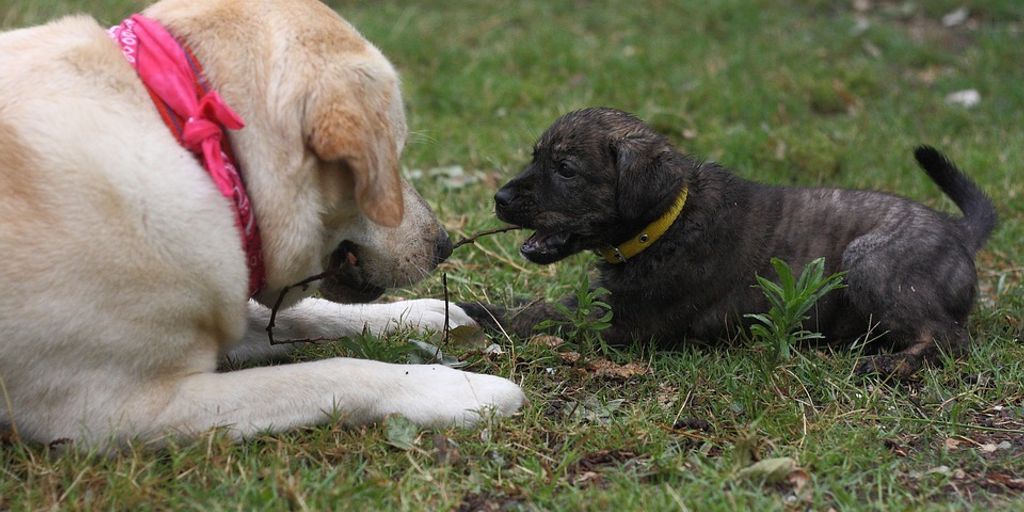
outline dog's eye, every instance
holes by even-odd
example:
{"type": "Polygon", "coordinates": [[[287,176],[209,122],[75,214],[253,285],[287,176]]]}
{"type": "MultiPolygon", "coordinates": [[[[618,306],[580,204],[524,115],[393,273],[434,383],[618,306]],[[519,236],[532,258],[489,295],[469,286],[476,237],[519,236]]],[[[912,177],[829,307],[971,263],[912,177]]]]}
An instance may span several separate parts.
{"type": "Polygon", "coordinates": [[[569,179],[574,178],[577,174],[576,170],[571,166],[565,162],[560,162],[556,170],[556,175],[561,178],[565,179],[569,179]]]}

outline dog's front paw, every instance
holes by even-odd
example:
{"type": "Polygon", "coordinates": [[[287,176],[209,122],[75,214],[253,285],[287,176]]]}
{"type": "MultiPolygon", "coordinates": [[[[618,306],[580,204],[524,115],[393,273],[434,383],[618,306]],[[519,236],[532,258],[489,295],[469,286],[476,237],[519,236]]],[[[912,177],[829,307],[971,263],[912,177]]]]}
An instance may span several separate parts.
{"type": "Polygon", "coordinates": [[[404,390],[396,403],[396,412],[423,426],[473,426],[489,413],[507,417],[518,411],[526,401],[525,395],[519,386],[508,380],[497,376],[459,371],[440,365],[408,365],[407,377],[415,380],[404,390]]]}
{"type": "Polygon", "coordinates": [[[881,354],[863,357],[855,369],[855,373],[860,376],[877,375],[883,377],[893,377],[900,380],[906,380],[913,376],[922,366],[922,362],[921,358],[906,354],[898,353],[894,354],[881,354]]]}
{"type": "Polygon", "coordinates": [[[390,310],[388,316],[391,320],[389,327],[393,329],[409,328],[419,331],[443,332],[446,316],[448,320],[448,327],[452,329],[464,326],[475,327],[478,323],[460,307],[453,303],[448,303],[446,314],[444,301],[435,299],[416,299],[382,305],[390,310]]]}

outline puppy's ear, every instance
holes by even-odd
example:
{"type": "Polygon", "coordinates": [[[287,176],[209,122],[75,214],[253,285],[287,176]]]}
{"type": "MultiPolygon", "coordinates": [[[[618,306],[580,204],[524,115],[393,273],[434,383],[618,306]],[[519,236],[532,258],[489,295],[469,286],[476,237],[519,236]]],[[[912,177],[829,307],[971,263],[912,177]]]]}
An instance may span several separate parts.
{"type": "Polygon", "coordinates": [[[616,162],[617,178],[617,189],[616,206],[621,217],[626,220],[636,220],[644,217],[646,212],[658,205],[664,198],[666,194],[674,194],[669,189],[673,184],[668,172],[664,168],[666,154],[656,135],[640,130],[625,133],[611,141],[611,150],[616,162]]]}
{"type": "Polygon", "coordinates": [[[348,98],[321,102],[309,115],[309,146],[323,161],[343,161],[354,173],[356,201],[361,211],[377,224],[392,227],[399,225],[403,216],[403,203],[399,164],[398,146],[395,131],[403,127],[393,127],[383,109],[375,113],[365,105],[348,98]]]}

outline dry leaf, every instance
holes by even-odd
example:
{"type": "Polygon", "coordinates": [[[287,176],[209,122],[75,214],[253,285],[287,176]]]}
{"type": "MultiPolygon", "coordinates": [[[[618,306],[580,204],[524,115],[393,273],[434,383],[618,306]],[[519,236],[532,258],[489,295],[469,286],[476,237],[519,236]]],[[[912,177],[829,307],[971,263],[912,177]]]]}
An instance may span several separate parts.
{"type": "Polygon", "coordinates": [[[961,443],[959,440],[951,438],[947,438],[944,442],[945,447],[950,450],[958,448],[961,443]]]}
{"type": "Polygon", "coordinates": [[[793,486],[794,494],[799,494],[804,487],[810,482],[810,476],[804,469],[798,468],[791,472],[787,477],[787,482],[793,486]]]}
{"type": "Polygon", "coordinates": [[[414,448],[418,432],[418,427],[410,420],[403,416],[395,414],[396,415],[389,415],[385,420],[385,432],[387,444],[403,450],[410,450],[414,448]]]}
{"type": "Polygon", "coordinates": [[[563,362],[570,364],[574,364],[580,359],[581,355],[578,352],[570,351],[568,352],[560,352],[559,356],[563,362]]]}
{"type": "Polygon", "coordinates": [[[736,474],[737,480],[744,480],[759,481],[770,484],[788,483],[794,487],[794,491],[798,493],[810,480],[810,475],[803,469],[799,467],[794,459],[787,457],[780,457],[761,460],[743,469],[736,474]]]}
{"type": "Polygon", "coordinates": [[[595,377],[599,377],[626,380],[638,376],[646,375],[650,373],[650,369],[648,367],[635,362],[631,362],[624,365],[619,365],[605,359],[599,359],[590,362],[587,366],[588,370],[593,372],[595,377]]]}
{"type": "MultiPolygon", "coordinates": [[[[487,346],[487,340],[483,332],[482,328],[476,325],[459,325],[449,329],[448,334],[448,342],[470,347],[479,348],[487,346]]],[[[439,334],[443,337],[443,333],[439,334]]]]}
{"type": "Polygon", "coordinates": [[[661,383],[659,383],[656,398],[657,403],[662,407],[667,409],[674,404],[679,397],[679,388],[666,382],[661,383]]]}
{"type": "Polygon", "coordinates": [[[538,335],[531,337],[528,341],[528,345],[539,345],[551,348],[554,348],[563,344],[564,340],[556,336],[550,335],[538,335]]]}

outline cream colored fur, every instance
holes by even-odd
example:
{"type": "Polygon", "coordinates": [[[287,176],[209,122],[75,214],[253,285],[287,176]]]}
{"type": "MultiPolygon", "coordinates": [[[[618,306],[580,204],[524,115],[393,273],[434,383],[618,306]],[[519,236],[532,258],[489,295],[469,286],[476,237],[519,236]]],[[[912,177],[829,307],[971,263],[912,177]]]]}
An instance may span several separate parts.
{"type": "MultiPolygon", "coordinates": [[[[397,412],[425,425],[472,424],[486,407],[507,415],[524,403],[519,387],[505,379],[430,365],[396,365],[343,358],[217,373],[222,358],[257,361],[279,357],[287,348],[269,346],[264,331],[268,309],[282,287],[323,270],[330,254],[344,239],[358,244],[361,267],[372,284],[388,287],[412,284],[433,268],[435,242],[442,229],[424,202],[398,175],[398,159],[407,134],[397,75],[382,54],[332,11],[312,0],[165,0],[144,11],[190,44],[219,93],[248,123],[245,129],[229,134],[252,199],[263,239],[268,286],[252,301],[247,296],[247,271],[231,208],[193,156],[178,145],[156,113],[139,79],[95,20],[79,16],[0,34],[0,422],[30,440],[74,439],[80,445],[111,446],[131,439],[156,440],[222,426],[238,437],[323,422],[334,416],[347,424],[363,424],[397,412]]],[[[404,326],[435,331],[443,328],[443,303],[428,299],[376,305],[340,305],[294,293],[278,320],[280,337],[354,334],[366,327],[377,333],[404,326]]],[[[460,309],[452,307],[452,325],[472,322],[460,309]]]]}

